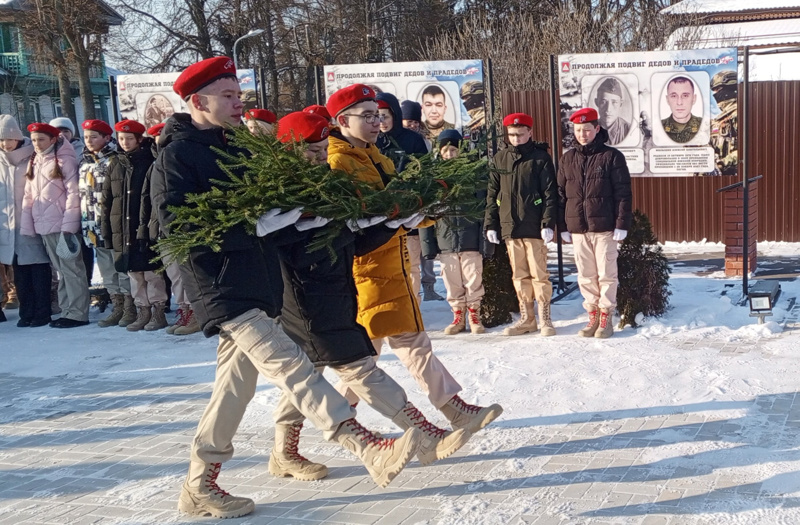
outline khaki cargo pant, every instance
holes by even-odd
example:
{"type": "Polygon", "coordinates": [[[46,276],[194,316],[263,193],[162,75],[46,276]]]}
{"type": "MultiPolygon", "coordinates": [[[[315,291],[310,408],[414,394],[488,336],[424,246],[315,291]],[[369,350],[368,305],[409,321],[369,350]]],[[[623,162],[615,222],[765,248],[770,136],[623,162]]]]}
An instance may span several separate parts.
{"type": "Polygon", "coordinates": [[[526,238],[524,239],[506,239],[506,245],[512,270],[512,279],[520,304],[532,304],[535,300],[542,304],[549,304],[552,296],[552,286],[547,268],[547,247],[542,239],[526,238]]]}
{"type": "Polygon", "coordinates": [[[447,301],[453,310],[462,309],[466,306],[480,303],[485,293],[482,282],[483,260],[481,253],[477,251],[467,251],[458,253],[443,253],[439,255],[442,267],[441,273],[447,292],[447,301]]]}
{"type": "Polygon", "coordinates": [[[72,259],[62,259],[57,255],[56,250],[60,235],[59,233],[43,235],[41,236],[52,265],[60,276],[58,284],[58,303],[61,310],[61,317],[79,321],[88,321],[88,316],[90,296],[86,278],[86,272],[83,259],[80,255],[72,259]]]}
{"type": "Polygon", "coordinates": [[[117,271],[114,265],[114,250],[106,248],[95,247],[96,258],[98,267],[100,271],[104,286],[109,295],[121,294],[124,295],[131,295],[131,287],[130,280],[127,273],[117,271]]]}
{"type": "MultiPolygon", "coordinates": [[[[384,341],[386,342],[429,398],[430,402],[438,409],[445,405],[450,399],[463,389],[433,353],[432,344],[426,332],[412,332],[384,338],[373,339],[372,343],[378,355],[375,360],[379,359],[384,341]]],[[[341,382],[337,384],[337,390],[343,393],[349,402],[354,405],[360,397],[346,385],[341,382]]]]}
{"type": "Polygon", "coordinates": [[[355,417],[355,412],[346,401],[314,367],[305,354],[283,331],[276,322],[259,309],[253,309],[220,325],[216,375],[211,398],[200,420],[192,445],[191,460],[196,462],[221,463],[231,458],[234,452],[232,441],[247,407],[255,393],[259,373],[281,390],[288,399],[314,426],[323,431],[324,438],[330,440],[342,422],[355,417]]]}
{"type": "Polygon", "coordinates": [[[171,290],[173,301],[177,306],[185,309],[189,307],[189,300],[185,293],[178,264],[174,262],[167,263],[167,257],[164,257],[165,270],[171,282],[171,290]]]}
{"type": "Polygon", "coordinates": [[[421,286],[424,284],[436,283],[436,277],[434,269],[434,261],[421,258],[421,243],[420,236],[406,235],[406,244],[411,264],[411,288],[418,299],[421,292],[421,286]]]}
{"type": "MultiPolygon", "coordinates": [[[[340,384],[345,385],[370,406],[389,419],[393,419],[405,406],[408,400],[405,392],[399,384],[377,365],[373,357],[366,357],[349,364],[329,367],[340,377],[340,384]]],[[[274,412],[274,424],[292,424],[302,422],[305,418],[295,407],[288,396],[284,392],[274,412]]],[[[317,371],[321,373],[326,367],[316,367],[317,371]]]]}
{"type": "Polygon", "coordinates": [[[149,307],[156,303],[164,302],[165,304],[168,299],[166,292],[166,282],[161,274],[150,271],[142,272],[128,272],[131,288],[131,294],[137,307],[149,307]]]}
{"type": "Polygon", "coordinates": [[[602,309],[615,309],[617,303],[616,299],[618,284],[618,269],[617,265],[618,249],[618,242],[613,240],[613,232],[590,232],[583,234],[572,234],[575,260],[578,272],[578,282],[581,293],[584,298],[583,305],[587,312],[591,312],[598,307],[602,309]]]}

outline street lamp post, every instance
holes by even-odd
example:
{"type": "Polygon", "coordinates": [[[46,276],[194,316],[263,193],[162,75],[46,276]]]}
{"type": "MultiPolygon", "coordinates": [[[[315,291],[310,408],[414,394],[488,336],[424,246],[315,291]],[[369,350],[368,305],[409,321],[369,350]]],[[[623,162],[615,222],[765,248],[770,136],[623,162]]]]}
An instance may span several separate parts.
{"type": "Polygon", "coordinates": [[[246,34],[237,39],[234,43],[233,48],[233,57],[235,68],[239,70],[238,63],[237,46],[241,40],[252,37],[262,34],[266,30],[262,29],[253,29],[246,34]]]}

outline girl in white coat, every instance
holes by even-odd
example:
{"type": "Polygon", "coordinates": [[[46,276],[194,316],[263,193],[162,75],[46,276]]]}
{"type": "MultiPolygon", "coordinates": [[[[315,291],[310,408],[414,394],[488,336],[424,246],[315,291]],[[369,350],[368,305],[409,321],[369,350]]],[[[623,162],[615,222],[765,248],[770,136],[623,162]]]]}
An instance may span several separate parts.
{"type": "Polygon", "coordinates": [[[77,161],[73,148],[60,137],[60,131],[49,124],[35,123],[28,127],[34,147],[34,153],[28,165],[23,203],[23,211],[21,221],[21,234],[32,236],[37,234],[41,235],[50,260],[61,276],[59,284],[59,305],[62,311],[61,317],[49,324],[55,328],[72,328],[88,324],[89,294],[84,263],[78,252],[75,257],[60,257],[56,250],[61,238],[73,247],[76,253],[80,250],[80,243],[76,235],[80,230],[80,198],[77,161]]]}

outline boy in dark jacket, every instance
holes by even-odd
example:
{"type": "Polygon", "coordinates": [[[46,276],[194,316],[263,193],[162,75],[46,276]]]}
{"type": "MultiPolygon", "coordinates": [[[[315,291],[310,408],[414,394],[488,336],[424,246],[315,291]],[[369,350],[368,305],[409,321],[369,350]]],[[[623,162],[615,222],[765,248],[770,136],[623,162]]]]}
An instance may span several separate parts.
{"type": "Polygon", "coordinates": [[[137,319],[126,327],[128,331],[153,331],[166,327],[165,309],[167,300],[166,284],[161,273],[155,273],[159,266],[151,262],[156,256],[149,243],[137,241],[137,231],[140,225],[140,214],[142,203],[142,190],[154,158],[151,146],[153,139],[144,139],[145,127],[141,123],[125,119],[115,125],[120,152],[109,162],[107,175],[103,188],[104,201],[103,238],[111,240],[116,271],[127,272],[130,279],[131,291],[137,311],[137,319]]]}
{"type": "MultiPolygon", "coordinates": [[[[248,498],[234,496],[218,487],[217,480],[221,464],[233,456],[232,441],[249,402],[255,394],[259,373],[283,391],[295,406],[322,431],[326,439],[338,442],[362,460],[373,478],[382,482],[399,473],[416,452],[420,435],[414,428],[397,440],[380,438],[357,422],[354,409],[319,373],[299,347],[288,338],[274,320],[281,311],[283,287],[279,260],[274,246],[251,235],[240,225],[225,232],[219,253],[205,246],[191,249],[187,260],[180,264],[184,287],[206,336],[219,334],[218,359],[213,391],[192,443],[190,468],[180,495],[178,509],[185,513],[226,518],[242,516],[254,511],[254,502],[248,498]]],[[[162,133],[162,148],[153,168],[151,183],[153,205],[157,210],[162,234],[169,235],[174,216],[169,207],[186,205],[186,194],[210,192],[214,180],[226,181],[228,177],[218,164],[220,150],[234,156],[245,152],[232,146],[226,135],[226,129],[240,125],[243,106],[233,60],[227,57],[216,57],[196,63],[184,70],[173,85],[173,89],[187,104],[191,114],[175,113],[168,121],[162,133]]],[[[301,213],[273,213],[262,222],[261,229],[267,233],[292,225],[301,213]]]]}
{"type": "Polygon", "coordinates": [[[552,240],[558,209],[558,196],[554,166],[545,144],[533,142],[531,130],[534,121],[528,114],[514,113],[505,117],[503,124],[506,128],[510,146],[498,152],[493,161],[498,171],[491,172],[488,185],[485,224],[486,237],[491,243],[499,244],[501,238],[505,241],[512,269],[513,281],[520,305],[520,320],[504,330],[504,335],[514,336],[539,330],[533,308],[534,300],[538,303],[542,336],[555,335],[550,313],[552,286],[547,268],[547,243],[552,240]]]}
{"type": "MultiPolygon", "coordinates": [[[[376,352],[364,327],[357,323],[358,308],[353,270],[353,258],[383,244],[396,234],[396,230],[384,226],[385,217],[364,219],[350,229],[346,228],[331,242],[336,258],[325,249],[308,252],[308,246],[316,233],[311,229],[306,230],[303,221],[312,227],[323,226],[328,222],[317,218],[305,219],[277,234],[284,285],[281,327],[305,352],[318,371],[329,367],[370,406],[402,428],[417,427],[424,437],[416,456],[425,464],[447,457],[462,447],[472,435],[465,430],[448,431],[435,426],[408,400],[405,391],[375,363],[376,352]]],[[[275,445],[270,455],[269,470],[275,476],[291,476],[300,480],[312,481],[327,476],[327,466],[306,460],[298,451],[298,441],[305,417],[296,409],[288,396],[283,395],[275,411],[275,445]]],[[[278,138],[283,142],[301,141],[305,143],[305,157],[314,164],[326,164],[330,122],[321,116],[294,111],[278,122],[278,138]]]]}
{"type": "MultiPolygon", "coordinates": [[[[485,333],[485,329],[480,319],[481,301],[484,295],[484,288],[482,283],[483,257],[481,252],[482,244],[482,227],[480,221],[464,217],[455,217],[438,220],[435,226],[436,237],[434,241],[423,243],[423,257],[430,260],[438,254],[442,267],[441,273],[447,292],[447,300],[451,307],[454,317],[453,322],[445,328],[444,333],[449,336],[466,330],[466,319],[468,315],[471,332],[475,334],[485,333]]],[[[463,138],[457,130],[444,130],[439,135],[438,139],[439,156],[444,160],[455,158],[460,154],[460,149],[463,138]]]]}
{"type": "Polygon", "coordinates": [[[559,165],[558,178],[559,208],[559,230],[564,241],[573,243],[579,286],[584,299],[583,306],[589,314],[589,321],[586,327],[579,331],[580,336],[606,338],[613,335],[613,312],[616,307],[618,242],[624,240],[632,220],[632,200],[630,176],[624,155],[618,150],[607,145],[608,133],[598,124],[598,112],[590,107],[576,111],[570,118],[578,146],[564,154],[559,165]]]}

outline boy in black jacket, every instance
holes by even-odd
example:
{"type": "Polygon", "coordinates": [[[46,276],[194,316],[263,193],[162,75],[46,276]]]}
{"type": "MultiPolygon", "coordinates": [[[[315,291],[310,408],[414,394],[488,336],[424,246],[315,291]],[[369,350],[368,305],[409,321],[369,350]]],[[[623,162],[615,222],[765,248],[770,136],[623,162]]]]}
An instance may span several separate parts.
{"type": "Polygon", "coordinates": [[[537,331],[538,327],[533,307],[534,299],[538,304],[542,336],[552,336],[556,333],[551,320],[550,311],[552,288],[547,267],[547,243],[552,240],[558,209],[558,193],[553,162],[544,145],[533,141],[531,130],[534,121],[528,114],[516,113],[507,116],[503,121],[511,146],[497,153],[494,162],[498,170],[491,173],[489,178],[485,222],[486,239],[498,245],[501,238],[505,241],[512,269],[513,281],[520,305],[520,319],[504,330],[504,335],[514,336],[537,331]]]}

